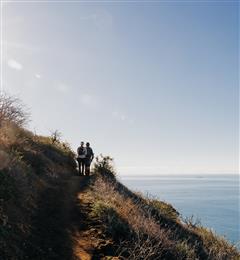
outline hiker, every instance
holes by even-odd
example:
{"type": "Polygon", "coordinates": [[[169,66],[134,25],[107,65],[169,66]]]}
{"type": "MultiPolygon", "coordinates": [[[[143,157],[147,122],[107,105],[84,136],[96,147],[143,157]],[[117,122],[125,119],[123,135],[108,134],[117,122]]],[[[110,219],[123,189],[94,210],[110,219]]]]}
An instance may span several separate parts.
{"type": "Polygon", "coordinates": [[[94,158],[94,154],[89,142],[87,142],[86,145],[86,152],[87,150],[85,161],[85,173],[88,177],[90,174],[90,170],[91,162],[92,162],[94,158]]]}
{"type": "Polygon", "coordinates": [[[77,159],[79,167],[79,175],[84,175],[85,169],[85,161],[87,153],[87,150],[85,146],[84,148],[84,142],[81,142],[80,146],[77,150],[77,159]]]}

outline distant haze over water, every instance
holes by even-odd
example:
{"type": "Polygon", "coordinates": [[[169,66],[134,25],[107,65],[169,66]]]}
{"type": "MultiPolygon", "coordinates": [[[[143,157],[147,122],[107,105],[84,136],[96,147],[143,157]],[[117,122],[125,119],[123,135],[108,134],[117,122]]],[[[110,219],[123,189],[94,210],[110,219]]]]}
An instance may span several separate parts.
{"type": "Polygon", "coordinates": [[[121,176],[120,179],[125,185],[135,191],[139,191],[145,194],[149,194],[162,200],[172,204],[179,212],[183,218],[194,216],[194,219],[200,219],[201,224],[216,231],[218,234],[223,235],[230,241],[235,243],[240,240],[240,236],[239,193],[239,176],[230,174],[222,175],[201,175],[160,175],[150,176],[146,175],[136,176],[121,176]]]}

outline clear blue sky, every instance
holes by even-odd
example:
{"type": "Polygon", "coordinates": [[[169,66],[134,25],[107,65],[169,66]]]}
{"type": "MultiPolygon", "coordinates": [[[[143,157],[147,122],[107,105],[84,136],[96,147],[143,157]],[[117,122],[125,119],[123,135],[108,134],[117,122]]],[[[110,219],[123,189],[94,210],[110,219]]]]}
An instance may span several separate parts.
{"type": "Polygon", "coordinates": [[[91,3],[12,3],[4,4],[4,89],[11,94],[17,94],[31,110],[32,116],[31,128],[42,134],[49,134],[51,130],[57,129],[63,133],[63,138],[70,142],[75,150],[81,140],[90,141],[96,153],[108,154],[114,157],[117,169],[121,174],[236,173],[238,168],[238,2],[194,2],[188,3],[179,1],[170,3],[91,3]]]}

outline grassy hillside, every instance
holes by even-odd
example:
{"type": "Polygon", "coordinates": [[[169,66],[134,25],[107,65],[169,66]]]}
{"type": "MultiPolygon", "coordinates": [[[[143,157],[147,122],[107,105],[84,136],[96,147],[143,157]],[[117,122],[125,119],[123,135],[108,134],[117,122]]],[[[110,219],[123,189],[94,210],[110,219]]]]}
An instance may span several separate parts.
{"type": "Polygon", "coordinates": [[[0,260],[42,259],[64,259],[116,259],[192,259],[235,260],[240,259],[240,255],[236,248],[223,238],[216,235],[209,230],[199,225],[189,222],[185,223],[181,220],[177,211],[169,204],[134,193],[116,180],[111,157],[98,157],[94,166],[93,175],[89,177],[77,177],[75,156],[68,144],[60,141],[57,134],[49,137],[39,136],[23,128],[27,117],[17,100],[1,96],[0,103],[0,260]]]}
{"type": "Polygon", "coordinates": [[[24,249],[24,240],[29,236],[31,229],[31,218],[37,207],[38,200],[44,192],[49,186],[54,185],[61,180],[75,173],[76,165],[74,158],[74,154],[66,143],[63,143],[53,137],[45,137],[36,135],[31,132],[24,129],[24,124],[27,120],[27,115],[17,99],[1,95],[0,100],[0,255],[0,259],[21,259],[24,249]]]}
{"type": "Polygon", "coordinates": [[[51,137],[44,137],[35,135],[13,124],[9,124],[0,128],[0,254],[3,259],[9,259],[16,254],[20,256],[21,252],[18,251],[22,248],[22,240],[28,236],[31,229],[31,217],[35,210],[40,196],[51,185],[55,185],[61,180],[75,173],[76,165],[73,154],[67,144],[56,141],[54,143],[51,137]]]}
{"type": "Polygon", "coordinates": [[[89,215],[101,230],[109,244],[106,248],[106,254],[119,257],[124,259],[204,259],[223,260],[240,259],[240,255],[236,248],[225,240],[224,238],[217,235],[210,230],[198,224],[192,223],[191,221],[183,222],[179,216],[179,214],[170,204],[154,199],[148,198],[140,194],[134,193],[118,182],[114,175],[108,159],[101,165],[97,164],[95,168],[95,175],[92,181],[91,188],[86,193],[85,198],[91,206],[90,207],[89,215]]]}

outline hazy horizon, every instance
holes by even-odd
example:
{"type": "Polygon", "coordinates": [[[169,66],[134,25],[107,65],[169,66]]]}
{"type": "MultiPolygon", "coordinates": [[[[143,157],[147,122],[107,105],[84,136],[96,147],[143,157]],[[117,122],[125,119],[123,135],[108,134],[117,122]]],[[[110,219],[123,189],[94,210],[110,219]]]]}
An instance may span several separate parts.
{"type": "Polygon", "coordinates": [[[232,176],[239,177],[239,172],[235,173],[199,173],[164,173],[148,174],[147,172],[145,173],[139,174],[133,173],[135,174],[128,173],[124,173],[124,171],[122,171],[120,177],[127,177],[149,177],[174,177],[183,176],[190,177],[188,176],[201,177],[199,178],[204,177],[215,176],[213,177],[220,176],[232,176]]]}
{"type": "Polygon", "coordinates": [[[121,175],[148,174],[238,174],[239,164],[239,140],[238,59],[239,55],[238,42],[238,3],[225,1],[205,2],[196,1],[188,2],[124,2],[74,3],[44,2],[16,2],[3,3],[2,15],[3,79],[3,90],[12,95],[18,95],[30,110],[32,114],[30,128],[40,134],[49,135],[51,131],[58,130],[63,134],[63,140],[67,140],[75,151],[81,140],[90,141],[96,154],[102,153],[112,156],[115,160],[117,170],[121,175]]]}

